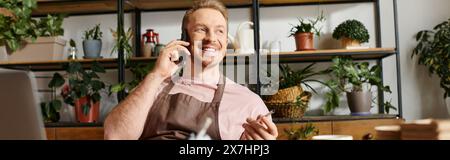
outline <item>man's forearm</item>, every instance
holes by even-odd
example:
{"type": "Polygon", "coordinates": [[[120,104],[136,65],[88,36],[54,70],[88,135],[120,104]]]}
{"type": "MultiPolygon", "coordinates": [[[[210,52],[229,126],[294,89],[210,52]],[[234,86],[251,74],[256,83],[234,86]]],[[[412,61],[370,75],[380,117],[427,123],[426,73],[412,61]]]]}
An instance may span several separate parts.
{"type": "Polygon", "coordinates": [[[146,77],[139,85],[130,95],[111,111],[104,123],[105,135],[105,139],[138,139],[141,134],[149,111],[154,102],[159,87],[164,80],[163,78],[155,74],[149,73],[146,77]]]}

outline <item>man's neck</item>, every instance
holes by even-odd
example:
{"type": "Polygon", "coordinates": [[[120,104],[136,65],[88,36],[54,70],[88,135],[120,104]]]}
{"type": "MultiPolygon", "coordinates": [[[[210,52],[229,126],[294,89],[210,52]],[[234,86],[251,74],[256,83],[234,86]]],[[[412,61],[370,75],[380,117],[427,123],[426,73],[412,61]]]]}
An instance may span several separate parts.
{"type": "Polygon", "coordinates": [[[217,84],[219,80],[221,72],[220,74],[220,72],[219,65],[215,65],[210,67],[202,67],[202,65],[201,64],[194,66],[194,64],[192,63],[187,63],[183,71],[183,76],[181,76],[185,79],[189,79],[199,83],[213,84],[217,84]]]}

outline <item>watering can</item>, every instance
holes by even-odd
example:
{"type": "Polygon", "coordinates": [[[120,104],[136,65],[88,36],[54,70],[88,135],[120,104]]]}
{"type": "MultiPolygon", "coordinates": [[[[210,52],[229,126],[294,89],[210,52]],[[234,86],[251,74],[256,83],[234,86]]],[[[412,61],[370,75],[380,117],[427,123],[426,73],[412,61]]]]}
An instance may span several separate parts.
{"type": "Polygon", "coordinates": [[[254,36],[253,23],[249,21],[247,21],[240,24],[239,25],[236,34],[234,37],[232,35],[228,34],[228,38],[234,48],[236,53],[245,54],[249,54],[254,53],[254,36]],[[245,26],[250,26],[248,27],[243,27],[245,26]]]}

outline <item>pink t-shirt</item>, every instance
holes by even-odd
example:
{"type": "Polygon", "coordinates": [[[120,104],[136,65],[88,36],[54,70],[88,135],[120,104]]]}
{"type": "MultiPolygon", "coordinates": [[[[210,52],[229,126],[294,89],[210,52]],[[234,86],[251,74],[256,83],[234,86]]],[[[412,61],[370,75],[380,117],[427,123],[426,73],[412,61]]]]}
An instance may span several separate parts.
{"type": "MultiPolygon", "coordinates": [[[[270,112],[260,97],[247,88],[240,85],[227,78],[226,81],[223,95],[219,109],[219,125],[220,135],[223,140],[239,140],[244,130],[242,126],[246,121],[247,118],[251,118],[255,119],[259,115],[264,115],[270,112]]],[[[180,78],[175,84],[169,94],[173,94],[182,93],[193,97],[204,102],[211,102],[214,96],[215,91],[217,88],[217,84],[200,83],[189,79],[180,78]]],[[[157,95],[158,95],[168,83],[163,83],[160,87],[157,95]]]]}

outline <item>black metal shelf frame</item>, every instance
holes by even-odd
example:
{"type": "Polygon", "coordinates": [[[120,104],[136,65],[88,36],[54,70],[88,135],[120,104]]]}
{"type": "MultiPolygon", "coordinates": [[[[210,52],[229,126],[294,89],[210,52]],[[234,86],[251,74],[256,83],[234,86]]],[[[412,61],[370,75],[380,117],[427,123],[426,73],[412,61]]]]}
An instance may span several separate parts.
{"type": "MultiPolygon", "coordinates": [[[[256,69],[259,70],[260,54],[259,50],[260,48],[259,43],[260,39],[259,34],[260,28],[260,7],[267,7],[292,6],[299,5],[330,5],[335,4],[358,3],[374,3],[375,17],[376,41],[376,47],[382,47],[381,34],[380,0],[361,0],[357,1],[353,0],[348,0],[325,2],[321,2],[301,3],[303,2],[284,4],[274,4],[272,5],[262,4],[257,0],[253,0],[251,5],[232,6],[228,8],[247,8],[251,7],[252,11],[252,20],[254,24],[254,41],[257,58],[257,65],[256,69]]],[[[394,54],[396,58],[397,85],[398,99],[398,107],[399,117],[403,117],[402,111],[401,82],[400,65],[398,25],[397,0],[393,0],[395,36],[395,53],[389,53],[379,57],[371,58],[362,58],[360,59],[376,60],[377,64],[383,65],[383,60],[384,58],[394,54]]],[[[134,48],[137,54],[138,54],[141,48],[140,44],[141,30],[141,16],[142,12],[169,11],[183,10],[186,8],[150,10],[141,10],[137,8],[127,11],[133,13],[132,20],[134,26],[135,34],[134,44],[136,44],[134,48]]],[[[120,47],[118,50],[118,56],[117,60],[118,68],[118,82],[121,83],[125,81],[124,49],[120,47]]],[[[118,31],[123,30],[124,24],[124,15],[125,11],[124,6],[125,0],[117,0],[117,19],[118,31]]],[[[379,110],[380,114],[384,112],[383,101],[384,103],[384,92],[378,91],[379,110]]],[[[260,85],[261,87],[259,71],[257,74],[257,93],[260,94],[260,85]]],[[[118,94],[119,101],[123,100],[124,96],[123,92],[118,94]]],[[[82,13],[80,14],[70,14],[73,15],[90,15],[90,13],[82,13]]],[[[298,59],[309,55],[296,55],[298,59]]],[[[329,56],[334,55],[331,53],[329,54],[323,54],[319,56],[329,56]]],[[[312,60],[315,62],[323,62],[329,60],[318,60],[320,61],[312,60]]],[[[297,61],[297,63],[311,62],[313,61],[297,61]]],[[[282,56],[280,58],[286,58],[290,56],[282,56]]],[[[383,78],[383,69],[381,73],[381,78],[383,78]]],[[[105,13],[91,13],[94,14],[107,14],[105,13]]]]}

